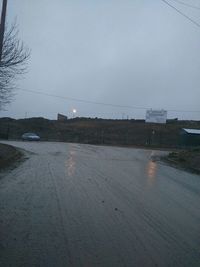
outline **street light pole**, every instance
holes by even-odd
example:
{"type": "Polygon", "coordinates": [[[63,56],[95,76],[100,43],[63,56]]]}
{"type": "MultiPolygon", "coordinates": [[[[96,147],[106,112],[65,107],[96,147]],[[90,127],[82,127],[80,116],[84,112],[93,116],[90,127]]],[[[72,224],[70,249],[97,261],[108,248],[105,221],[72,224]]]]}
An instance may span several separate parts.
{"type": "Polygon", "coordinates": [[[0,62],[1,64],[3,49],[4,36],[5,28],[6,17],[7,5],[7,0],[3,0],[2,7],[1,17],[0,26],[0,62]]]}

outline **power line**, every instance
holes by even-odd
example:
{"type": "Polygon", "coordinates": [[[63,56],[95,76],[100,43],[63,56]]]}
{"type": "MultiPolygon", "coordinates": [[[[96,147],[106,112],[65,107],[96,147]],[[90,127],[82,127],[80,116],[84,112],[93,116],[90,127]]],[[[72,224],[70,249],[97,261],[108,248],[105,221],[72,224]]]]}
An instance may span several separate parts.
{"type": "MultiPolygon", "coordinates": [[[[142,107],[126,105],[121,105],[109,103],[99,102],[86,100],[82,99],[74,98],[66,96],[63,96],[52,94],[47,93],[34,90],[22,89],[20,87],[19,91],[20,90],[31,93],[42,95],[50,97],[52,97],[69,100],[72,101],[84,103],[89,104],[99,105],[104,106],[108,106],[118,108],[125,108],[132,109],[145,110],[150,109],[152,108],[146,107],[142,107]]],[[[171,110],[167,109],[168,111],[173,112],[179,112],[196,113],[200,113],[200,110],[171,110]]]]}
{"type": "Polygon", "coordinates": [[[175,7],[167,1],[165,0],[161,0],[161,1],[173,9],[188,20],[197,26],[200,27],[200,24],[191,18],[181,11],[175,7]]]}
{"type": "Polygon", "coordinates": [[[200,7],[196,6],[183,2],[179,0],[171,0],[173,1],[188,7],[195,9],[200,10],[200,7]]]}
{"type": "Polygon", "coordinates": [[[23,89],[20,88],[19,90],[36,94],[44,95],[46,96],[53,97],[57,98],[64,99],[72,101],[84,103],[91,104],[106,106],[109,106],[119,108],[123,108],[140,109],[148,109],[150,108],[144,107],[140,107],[125,105],[121,105],[109,103],[106,103],[93,101],[81,99],[69,97],[67,96],[63,96],[52,94],[42,92],[33,90],[23,89]]]}

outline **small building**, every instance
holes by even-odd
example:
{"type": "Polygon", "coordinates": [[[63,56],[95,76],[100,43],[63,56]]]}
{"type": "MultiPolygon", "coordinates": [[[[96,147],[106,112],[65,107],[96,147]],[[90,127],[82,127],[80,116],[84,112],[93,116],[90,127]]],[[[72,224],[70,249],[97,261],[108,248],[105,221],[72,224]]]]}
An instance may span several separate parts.
{"type": "Polygon", "coordinates": [[[58,112],[57,116],[57,120],[60,121],[67,121],[68,117],[62,114],[59,114],[58,112]]]}
{"type": "Polygon", "coordinates": [[[180,137],[180,145],[183,146],[191,147],[196,146],[200,146],[200,129],[191,129],[183,128],[182,130],[181,128],[180,137]]]}

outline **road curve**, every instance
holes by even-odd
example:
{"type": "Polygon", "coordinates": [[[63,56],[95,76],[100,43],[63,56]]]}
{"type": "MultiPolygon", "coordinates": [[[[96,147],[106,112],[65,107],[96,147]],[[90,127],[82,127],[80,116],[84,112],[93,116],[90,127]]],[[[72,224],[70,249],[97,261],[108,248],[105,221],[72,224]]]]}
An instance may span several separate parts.
{"type": "Polygon", "coordinates": [[[27,160],[22,163],[14,170],[1,174],[0,185],[0,266],[5,267],[9,266],[18,267],[26,266],[71,267],[94,267],[98,266],[107,267],[135,267],[167,266],[174,267],[200,267],[200,176],[187,173],[151,160],[151,156],[162,152],[137,149],[132,149],[61,143],[35,142],[7,142],[26,150],[27,160]]]}

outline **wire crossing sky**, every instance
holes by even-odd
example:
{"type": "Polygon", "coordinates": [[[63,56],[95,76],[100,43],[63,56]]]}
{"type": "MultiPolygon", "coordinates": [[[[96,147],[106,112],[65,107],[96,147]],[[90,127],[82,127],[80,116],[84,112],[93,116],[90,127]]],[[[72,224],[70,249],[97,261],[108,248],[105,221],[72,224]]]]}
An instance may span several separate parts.
{"type": "MultiPolygon", "coordinates": [[[[107,106],[118,108],[136,109],[140,109],[145,110],[150,109],[150,107],[145,107],[131,106],[116,104],[106,103],[101,102],[97,102],[90,100],[79,99],[66,96],[63,96],[52,94],[47,93],[39,91],[28,90],[24,89],[19,89],[21,90],[30,93],[42,95],[49,97],[60,98],[60,99],[64,99],[75,102],[81,102],[83,103],[96,105],[107,106]]],[[[179,113],[185,112],[189,112],[200,113],[200,110],[172,110],[168,109],[168,111],[177,112],[181,112],[179,113]]]]}
{"type": "Polygon", "coordinates": [[[200,24],[188,16],[178,9],[172,5],[167,1],[165,0],[160,0],[169,6],[181,15],[194,24],[199,27],[200,27],[200,24]]]}
{"type": "Polygon", "coordinates": [[[189,4],[186,2],[185,2],[178,0],[171,0],[182,5],[195,9],[200,10],[200,6],[196,6],[189,4]]]}

